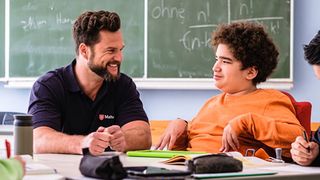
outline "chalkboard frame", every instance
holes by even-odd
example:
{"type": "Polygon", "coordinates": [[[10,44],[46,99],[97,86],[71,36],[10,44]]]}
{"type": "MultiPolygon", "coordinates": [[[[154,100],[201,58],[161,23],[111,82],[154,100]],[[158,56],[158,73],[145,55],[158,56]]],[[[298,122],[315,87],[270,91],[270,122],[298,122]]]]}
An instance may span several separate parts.
{"type": "MultiPolygon", "coordinates": [[[[145,40],[144,48],[145,46],[144,59],[145,64],[144,69],[144,73],[145,75],[141,78],[134,78],[138,88],[141,89],[193,89],[195,90],[216,89],[213,82],[214,80],[211,78],[151,78],[146,76],[147,69],[146,67],[148,62],[147,57],[147,51],[148,51],[146,38],[148,32],[146,27],[147,25],[148,17],[147,13],[148,1],[144,0],[145,6],[145,28],[144,35],[145,40]]],[[[288,89],[290,89],[293,87],[293,27],[294,1],[290,0],[290,78],[273,78],[266,80],[268,81],[257,86],[263,88],[288,89]]],[[[30,88],[34,82],[38,77],[18,77],[13,78],[8,75],[9,73],[5,72],[5,76],[0,79],[2,82],[6,82],[4,87],[23,88],[30,88]]],[[[9,59],[7,57],[9,53],[5,53],[5,65],[9,59]]],[[[9,0],[5,1],[7,4],[9,0]]]]}
{"type": "Polygon", "coordinates": [[[1,1],[0,4],[0,37],[0,77],[4,77],[5,75],[5,16],[5,1],[1,1]]]}

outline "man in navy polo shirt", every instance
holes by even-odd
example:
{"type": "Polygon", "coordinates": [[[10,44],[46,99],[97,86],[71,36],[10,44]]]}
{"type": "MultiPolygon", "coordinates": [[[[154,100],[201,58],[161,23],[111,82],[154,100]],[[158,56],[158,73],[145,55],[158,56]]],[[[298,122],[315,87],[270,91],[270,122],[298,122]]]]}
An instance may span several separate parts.
{"type": "Polygon", "coordinates": [[[135,85],[131,78],[124,74],[120,73],[120,66],[123,58],[122,51],[124,47],[123,37],[120,28],[120,18],[115,12],[99,11],[97,12],[86,12],[79,16],[73,26],[73,36],[76,46],[76,58],[70,65],[48,72],[37,80],[33,86],[31,93],[28,111],[33,115],[33,119],[34,149],[35,153],[64,153],[81,154],[82,147],[88,147],[90,152],[95,155],[99,155],[107,149],[123,152],[130,150],[143,149],[149,149],[151,145],[151,135],[147,117],[135,85]]]}

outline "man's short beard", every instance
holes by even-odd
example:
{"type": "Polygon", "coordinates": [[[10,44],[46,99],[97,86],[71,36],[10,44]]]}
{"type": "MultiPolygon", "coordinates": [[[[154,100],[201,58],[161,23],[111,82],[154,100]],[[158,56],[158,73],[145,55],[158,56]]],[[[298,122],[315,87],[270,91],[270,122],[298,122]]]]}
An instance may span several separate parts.
{"type": "Polygon", "coordinates": [[[120,75],[120,64],[118,64],[118,72],[116,76],[114,76],[110,73],[109,72],[109,71],[105,69],[107,68],[102,68],[93,64],[91,59],[90,61],[89,59],[88,65],[89,69],[93,72],[107,81],[113,81],[113,82],[119,79],[120,75]]]}
{"type": "Polygon", "coordinates": [[[100,77],[103,77],[106,81],[113,82],[117,81],[120,77],[120,64],[118,67],[118,71],[116,76],[113,76],[113,75],[108,72],[110,71],[103,71],[106,73],[102,76],[100,77]]]}

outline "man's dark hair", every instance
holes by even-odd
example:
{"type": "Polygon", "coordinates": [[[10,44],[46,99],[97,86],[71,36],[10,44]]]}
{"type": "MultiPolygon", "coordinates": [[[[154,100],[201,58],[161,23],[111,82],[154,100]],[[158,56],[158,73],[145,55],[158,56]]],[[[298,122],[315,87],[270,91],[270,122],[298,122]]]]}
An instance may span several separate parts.
{"type": "Polygon", "coordinates": [[[85,12],[78,17],[73,26],[73,36],[75,43],[76,54],[78,55],[78,48],[81,43],[83,43],[89,46],[91,46],[99,42],[100,38],[99,33],[102,30],[106,30],[111,32],[115,32],[119,30],[121,25],[120,18],[117,13],[113,12],[111,12],[100,10],[102,11],[93,12],[95,11],[89,11],[85,12]]]}
{"type": "Polygon", "coordinates": [[[249,67],[255,67],[258,72],[257,76],[252,80],[253,84],[255,85],[266,80],[276,67],[278,62],[278,57],[279,53],[276,46],[266,32],[264,28],[261,24],[250,22],[238,22],[234,23],[228,24],[223,24],[219,26],[212,36],[212,45],[215,49],[220,44],[224,44],[228,46],[233,54],[234,57],[242,63],[242,70],[243,70],[249,67]]]}
{"type": "Polygon", "coordinates": [[[308,45],[304,45],[304,55],[307,62],[312,65],[320,65],[320,31],[318,31],[318,32],[315,36],[309,43],[308,45]]]}

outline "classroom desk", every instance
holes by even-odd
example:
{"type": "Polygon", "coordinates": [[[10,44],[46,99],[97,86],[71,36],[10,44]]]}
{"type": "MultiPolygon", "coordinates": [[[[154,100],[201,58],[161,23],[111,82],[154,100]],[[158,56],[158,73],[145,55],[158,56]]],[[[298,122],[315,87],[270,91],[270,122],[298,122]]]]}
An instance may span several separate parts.
{"type": "MultiPolygon", "coordinates": [[[[68,178],[77,179],[88,179],[81,175],[79,168],[79,164],[82,156],[80,155],[51,154],[34,154],[34,161],[47,165],[56,169],[58,173],[68,178]]],[[[264,167],[258,169],[269,171],[278,171],[278,174],[274,175],[260,176],[252,176],[229,178],[230,179],[262,179],[279,180],[277,179],[286,180],[293,180],[297,179],[310,180],[320,180],[320,167],[303,167],[291,164],[283,167],[264,167]]],[[[138,166],[149,165],[169,168],[183,170],[187,168],[185,166],[173,165],[168,165],[161,163],[164,159],[158,158],[149,158],[133,157],[129,157],[124,154],[120,154],[120,158],[124,166],[138,166]]]]}
{"type": "MultiPolygon", "coordinates": [[[[85,177],[80,174],[79,167],[80,161],[82,157],[81,155],[77,155],[55,154],[34,154],[34,161],[41,163],[54,168],[56,169],[58,173],[68,178],[77,179],[82,179],[85,177]]],[[[175,169],[185,170],[187,168],[183,166],[172,165],[174,166],[164,164],[159,162],[160,161],[164,159],[158,158],[145,158],[133,157],[129,157],[124,154],[121,154],[120,157],[121,161],[124,165],[125,166],[144,166],[149,165],[163,167],[167,167],[175,169]]]]}
{"type": "MultiPolygon", "coordinates": [[[[58,154],[34,154],[34,161],[51,167],[56,169],[59,175],[43,176],[25,176],[24,180],[46,179],[51,180],[63,179],[63,177],[74,179],[93,179],[82,176],[79,170],[79,166],[82,155],[58,154]]],[[[251,176],[228,178],[229,179],[253,179],[285,180],[320,180],[320,167],[304,167],[292,164],[286,166],[268,167],[257,168],[266,171],[275,171],[279,172],[275,175],[259,176],[251,176]]],[[[158,158],[149,158],[133,157],[129,157],[124,154],[120,154],[120,159],[124,166],[157,166],[172,169],[184,170],[187,168],[185,166],[173,165],[167,165],[160,162],[166,159],[158,158]]],[[[12,142],[13,137],[10,135],[0,135],[0,142],[4,142],[4,139],[7,139],[12,142]]],[[[2,148],[0,144],[0,151],[2,148]]]]}

